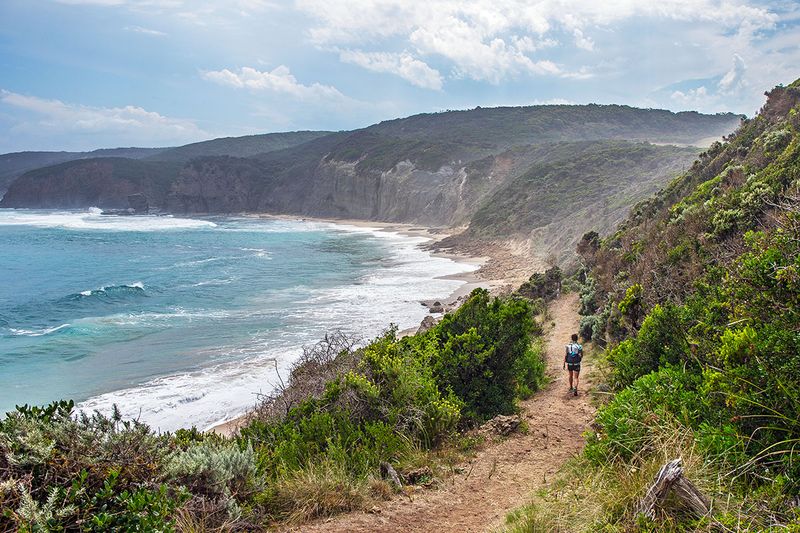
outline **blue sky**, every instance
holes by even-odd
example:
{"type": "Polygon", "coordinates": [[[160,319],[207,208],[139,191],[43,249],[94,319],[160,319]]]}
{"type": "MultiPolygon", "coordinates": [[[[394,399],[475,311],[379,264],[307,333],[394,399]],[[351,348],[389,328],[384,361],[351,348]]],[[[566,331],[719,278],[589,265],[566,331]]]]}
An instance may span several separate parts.
{"type": "Polygon", "coordinates": [[[304,129],[352,129],[383,120],[422,112],[489,106],[552,103],[619,103],[643,107],[754,114],[763,102],[765,89],[800,78],[800,2],[729,0],[295,0],[0,0],[0,153],[25,150],[82,150],[107,147],[176,145],[216,137],[304,129]]]}

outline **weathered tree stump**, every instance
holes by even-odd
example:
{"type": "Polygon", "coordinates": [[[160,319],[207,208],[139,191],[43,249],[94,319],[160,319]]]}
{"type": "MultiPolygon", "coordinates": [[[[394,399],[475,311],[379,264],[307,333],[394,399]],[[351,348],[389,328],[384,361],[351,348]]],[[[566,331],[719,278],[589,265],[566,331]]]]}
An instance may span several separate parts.
{"type": "Polygon", "coordinates": [[[398,474],[394,468],[389,463],[385,462],[380,462],[380,469],[382,478],[386,479],[394,488],[398,489],[402,489],[403,485],[398,474]]]}
{"type": "Polygon", "coordinates": [[[673,490],[675,495],[686,507],[699,516],[709,515],[711,502],[684,474],[680,458],[668,462],[662,467],[656,476],[653,483],[637,506],[636,511],[652,519],[655,518],[656,508],[662,508],[667,497],[673,490]]]}

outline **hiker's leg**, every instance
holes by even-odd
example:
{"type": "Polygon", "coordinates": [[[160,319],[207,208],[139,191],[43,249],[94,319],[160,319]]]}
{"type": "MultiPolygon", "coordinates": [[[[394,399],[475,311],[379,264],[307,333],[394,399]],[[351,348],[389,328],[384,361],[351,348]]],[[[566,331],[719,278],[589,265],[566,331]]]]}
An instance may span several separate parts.
{"type": "Polygon", "coordinates": [[[574,389],[577,391],[579,383],[579,378],[580,372],[581,371],[578,370],[574,371],[575,377],[575,382],[574,389]]]}
{"type": "Polygon", "coordinates": [[[568,370],[569,376],[569,381],[570,389],[574,389],[573,380],[575,372],[572,370],[568,370]]]}

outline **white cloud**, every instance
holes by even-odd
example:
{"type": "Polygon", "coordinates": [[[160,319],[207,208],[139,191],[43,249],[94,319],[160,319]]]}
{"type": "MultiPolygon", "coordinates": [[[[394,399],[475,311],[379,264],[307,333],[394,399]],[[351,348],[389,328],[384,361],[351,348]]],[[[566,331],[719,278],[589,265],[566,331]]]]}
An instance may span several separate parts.
{"type": "Polygon", "coordinates": [[[670,96],[673,100],[685,106],[696,106],[699,104],[705,104],[709,98],[709,94],[707,89],[704,85],[696,88],[684,91],[676,90],[670,96]]]}
{"type": "Polygon", "coordinates": [[[139,26],[126,26],[123,30],[147,35],[158,36],[164,36],[168,35],[164,32],[139,26]]]}
{"type": "Polygon", "coordinates": [[[183,143],[211,137],[191,120],[170,118],[137,106],[111,107],[97,107],[65,103],[59,100],[47,99],[0,90],[0,103],[28,114],[27,118],[20,121],[13,128],[28,133],[70,133],[90,135],[97,134],[113,134],[146,145],[153,145],[166,142],[171,143],[183,143]]]}
{"type": "Polygon", "coordinates": [[[397,75],[414,85],[418,87],[436,90],[441,90],[443,83],[443,78],[439,71],[430,67],[427,63],[414,57],[408,52],[397,53],[383,52],[366,52],[358,50],[339,50],[339,60],[349,63],[355,64],[372,71],[390,73],[397,75]]]}
{"type": "Polygon", "coordinates": [[[310,85],[303,85],[292,75],[289,68],[284,65],[280,65],[271,71],[260,71],[251,67],[243,67],[237,72],[226,69],[218,71],[207,71],[202,74],[204,79],[220,84],[240,89],[248,89],[254,91],[268,91],[287,95],[299,100],[346,100],[345,96],[334,87],[320,84],[316,82],[310,85]]]}
{"type": "Polygon", "coordinates": [[[319,47],[355,48],[368,43],[375,49],[383,41],[400,41],[414,48],[419,55],[437,55],[451,62],[455,76],[496,83],[521,73],[576,78],[588,77],[586,69],[575,73],[543,57],[533,57],[536,53],[553,44],[559,34],[570,35],[575,48],[591,52],[597,47],[592,34],[613,24],[626,22],[635,18],[667,21],[700,22],[708,25],[709,34],[732,33],[745,43],[758,33],[775,25],[777,17],[767,9],[738,0],[607,0],[603,2],[589,2],[582,0],[473,0],[468,2],[453,0],[296,0],[296,6],[316,22],[309,31],[310,39],[319,47]]]}
{"type": "Polygon", "coordinates": [[[573,31],[573,35],[576,47],[589,51],[593,51],[594,47],[594,43],[592,39],[584,35],[583,31],[577,27],[573,31]]]}
{"type": "Polygon", "coordinates": [[[734,63],[732,67],[721,79],[718,84],[719,91],[724,94],[729,94],[740,90],[744,84],[744,78],[747,68],[743,58],[738,54],[734,54],[734,63]]]}
{"type": "Polygon", "coordinates": [[[685,109],[695,109],[705,111],[716,111],[723,110],[731,97],[737,98],[744,92],[747,84],[745,78],[747,67],[743,58],[738,54],[734,54],[732,68],[719,77],[719,81],[714,84],[714,79],[707,80],[704,84],[694,88],[683,90],[675,90],[670,95],[671,100],[679,104],[685,109]]]}

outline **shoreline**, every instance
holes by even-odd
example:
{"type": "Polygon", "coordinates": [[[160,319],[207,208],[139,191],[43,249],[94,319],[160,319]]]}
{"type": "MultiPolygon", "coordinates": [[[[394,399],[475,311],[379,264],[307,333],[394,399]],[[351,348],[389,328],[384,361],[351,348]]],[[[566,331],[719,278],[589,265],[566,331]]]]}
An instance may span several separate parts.
{"type": "MultiPolygon", "coordinates": [[[[418,244],[432,257],[446,258],[458,263],[467,264],[476,268],[471,271],[438,277],[433,279],[445,279],[464,282],[446,297],[435,301],[419,301],[430,309],[437,301],[446,313],[459,306],[461,301],[476,288],[485,288],[491,292],[496,293],[513,284],[514,280],[500,278],[496,276],[488,277],[481,271],[483,266],[492,260],[492,256],[474,256],[450,252],[439,251],[423,247],[437,242],[451,235],[450,230],[443,228],[431,228],[413,224],[380,222],[348,219],[330,219],[300,216],[263,214],[245,214],[249,218],[326,223],[339,226],[346,226],[381,231],[409,237],[422,238],[430,242],[418,244]]],[[[204,432],[212,432],[225,437],[233,436],[246,422],[253,409],[205,428],[204,432]]],[[[398,336],[414,335],[420,327],[416,326],[398,332],[398,336]]],[[[443,316],[443,312],[427,314],[437,320],[443,316]]]]}

